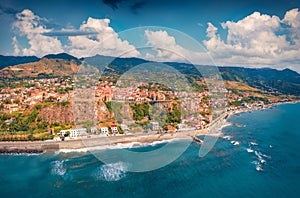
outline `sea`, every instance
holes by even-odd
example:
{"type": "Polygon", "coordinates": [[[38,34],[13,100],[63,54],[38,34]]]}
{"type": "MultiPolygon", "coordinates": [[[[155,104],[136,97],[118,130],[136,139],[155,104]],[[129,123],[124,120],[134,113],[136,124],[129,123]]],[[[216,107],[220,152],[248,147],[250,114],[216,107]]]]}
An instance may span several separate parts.
{"type": "MultiPolygon", "coordinates": [[[[117,161],[117,154],[123,150],[138,152],[149,152],[161,148],[167,144],[176,149],[181,140],[177,140],[152,144],[146,144],[128,148],[110,148],[110,154],[116,161],[112,163],[104,163],[92,154],[88,152],[70,152],[47,153],[36,155],[0,155],[0,197],[61,197],[65,198],[86,197],[228,197],[232,198],[239,197],[300,197],[300,103],[279,105],[268,109],[239,113],[231,116],[228,120],[232,125],[222,128],[224,136],[217,139],[216,143],[209,153],[203,157],[199,157],[200,144],[192,142],[182,154],[174,161],[160,168],[153,170],[137,172],[130,171],[130,164],[124,159],[117,161]]],[[[164,159],[168,153],[161,153],[153,162],[164,159]]]]}

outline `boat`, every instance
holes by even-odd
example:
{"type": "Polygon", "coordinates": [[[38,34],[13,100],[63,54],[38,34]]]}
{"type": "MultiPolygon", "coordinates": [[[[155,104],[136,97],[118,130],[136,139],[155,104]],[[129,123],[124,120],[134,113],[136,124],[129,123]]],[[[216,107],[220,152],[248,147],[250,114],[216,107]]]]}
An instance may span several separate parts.
{"type": "Polygon", "coordinates": [[[255,151],[250,148],[247,148],[247,152],[250,153],[254,152],[255,151]]]}
{"type": "Polygon", "coordinates": [[[204,143],[203,142],[203,141],[195,136],[192,137],[194,141],[200,144],[204,143]]]}
{"type": "Polygon", "coordinates": [[[262,164],[267,162],[263,159],[260,160],[260,161],[262,164]]]}
{"type": "Polygon", "coordinates": [[[258,144],[254,142],[250,142],[251,145],[255,146],[259,145],[258,144]]]}
{"type": "Polygon", "coordinates": [[[232,141],[230,142],[234,145],[238,145],[241,144],[237,141],[232,141]]]}
{"type": "Polygon", "coordinates": [[[257,171],[263,171],[263,168],[259,165],[257,165],[256,168],[257,171]]]}
{"type": "Polygon", "coordinates": [[[232,136],[223,136],[223,139],[230,140],[231,140],[232,136]]]}

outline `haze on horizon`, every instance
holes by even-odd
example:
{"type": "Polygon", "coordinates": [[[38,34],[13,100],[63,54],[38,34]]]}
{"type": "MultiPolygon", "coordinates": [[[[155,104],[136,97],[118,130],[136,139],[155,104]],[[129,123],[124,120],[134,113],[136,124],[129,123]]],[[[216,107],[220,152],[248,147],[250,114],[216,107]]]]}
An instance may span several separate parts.
{"type": "Polygon", "coordinates": [[[166,49],[176,52],[196,63],[203,64],[203,53],[210,53],[216,65],[223,66],[269,67],[277,69],[289,68],[300,72],[300,2],[293,0],[285,1],[281,0],[274,2],[267,0],[263,2],[256,0],[250,0],[246,2],[235,0],[226,1],[216,0],[209,2],[188,0],[183,2],[178,0],[172,1],[128,0],[130,1],[116,0],[91,1],[87,3],[81,0],[74,2],[69,0],[61,1],[55,0],[51,1],[47,0],[41,1],[26,0],[21,2],[16,0],[0,0],[0,7],[1,29],[0,33],[1,43],[0,54],[6,55],[23,56],[33,55],[40,57],[49,54],[68,53],[79,58],[99,54],[111,56],[117,56],[125,50],[130,51],[126,56],[143,58],[148,60],[185,62],[180,56],[175,56],[166,49]],[[171,29],[178,30],[190,36],[203,46],[204,51],[200,52],[181,40],[171,29]],[[156,30],[144,28],[139,36],[126,36],[122,31],[132,28],[144,26],[157,26],[156,30]],[[146,52],[140,51],[138,47],[142,39],[144,44],[152,47],[146,52]],[[103,40],[108,39],[106,45],[102,45],[103,40]],[[98,49],[91,52],[94,47],[98,49]]]}

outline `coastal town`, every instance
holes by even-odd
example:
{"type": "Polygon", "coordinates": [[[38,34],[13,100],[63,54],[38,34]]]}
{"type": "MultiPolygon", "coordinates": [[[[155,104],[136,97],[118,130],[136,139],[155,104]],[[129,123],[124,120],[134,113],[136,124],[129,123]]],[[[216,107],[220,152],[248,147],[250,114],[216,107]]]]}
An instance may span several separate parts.
{"type": "MultiPolygon", "coordinates": [[[[280,97],[270,100],[263,98],[257,98],[250,96],[249,92],[238,92],[235,90],[216,87],[216,91],[224,94],[225,98],[212,101],[208,90],[196,91],[192,93],[185,91],[175,91],[163,85],[156,83],[138,82],[134,86],[122,87],[123,81],[118,81],[117,83],[107,80],[101,80],[97,85],[90,87],[93,91],[94,96],[93,104],[87,104],[90,106],[95,106],[95,110],[90,117],[86,112],[82,117],[86,118],[80,121],[79,115],[74,115],[74,107],[77,103],[74,99],[75,82],[73,77],[60,77],[46,78],[41,77],[32,79],[11,80],[8,84],[2,84],[0,92],[1,132],[0,139],[3,141],[19,141],[52,139],[58,141],[80,138],[95,135],[104,137],[126,135],[136,133],[149,133],[176,132],[190,130],[199,130],[207,128],[212,121],[224,112],[242,109],[248,109],[263,108],[266,104],[279,102],[284,100],[280,97]],[[96,121],[92,123],[93,117],[96,117],[96,121]]],[[[197,84],[203,84],[203,81],[199,80],[197,84]]]]}

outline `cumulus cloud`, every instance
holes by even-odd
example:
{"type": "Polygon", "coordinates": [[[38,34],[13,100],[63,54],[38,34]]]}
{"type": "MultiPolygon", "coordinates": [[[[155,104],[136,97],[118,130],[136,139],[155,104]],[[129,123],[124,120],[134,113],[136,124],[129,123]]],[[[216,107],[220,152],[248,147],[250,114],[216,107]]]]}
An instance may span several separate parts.
{"type": "Polygon", "coordinates": [[[300,26],[300,14],[298,8],[294,8],[296,9],[293,9],[289,11],[287,11],[285,15],[283,20],[281,20],[285,23],[286,23],[292,27],[297,28],[299,28],[300,26]]]}
{"type": "Polygon", "coordinates": [[[145,36],[147,40],[147,45],[151,47],[154,52],[154,54],[147,53],[145,57],[147,59],[159,61],[171,62],[172,61],[185,62],[189,62],[201,64],[211,64],[210,55],[203,51],[204,50],[196,51],[190,50],[186,47],[179,45],[176,41],[175,37],[171,36],[168,32],[164,30],[160,30],[156,31],[146,30],[145,32],[145,36]]]}
{"type": "Polygon", "coordinates": [[[154,51],[156,52],[156,56],[151,56],[150,54],[147,54],[148,58],[154,58],[154,57],[158,60],[163,61],[183,61],[185,57],[183,55],[185,49],[180,46],[176,44],[175,38],[171,36],[165,31],[162,30],[156,31],[145,30],[145,36],[147,40],[147,45],[152,46],[154,51]]]}
{"type": "Polygon", "coordinates": [[[132,57],[136,57],[140,56],[140,54],[133,45],[129,44],[128,40],[121,40],[118,35],[110,25],[109,27],[110,21],[109,19],[97,19],[89,17],[87,21],[82,23],[80,27],[80,31],[85,32],[98,32],[94,35],[73,36],[67,37],[70,41],[70,45],[68,47],[68,51],[73,55],[78,57],[91,56],[98,54],[112,56],[132,57]]]}
{"type": "MultiPolygon", "coordinates": [[[[50,32],[51,30],[46,28],[43,24],[43,20],[45,20],[34,14],[31,10],[26,9],[16,15],[17,20],[13,24],[14,29],[22,36],[25,36],[28,40],[29,47],[23,49],[19,51],[15,48],[15,52],[19,52],[21,56],[22,55],[30,55],[43,56],[50,53],[58,53],[63,52],[63,48],[61,42],[55,37],[48,37],[43,35],[43,33],[50,32]]],[[[17,43],[17,39],[14,37],[14,43],[17,43]]]]}
{"type": "Polygon", "coordinates": [[[298,9],[294,9],[287,12],[285,16],[282,20],[277,16],[272,16],[256,12],[236,22],[232,21],[227,21],[221,24],[222,28],[227,31],[227,38],[222,40],[218,33],[218,29],[212,24],[208,22],[207,34],[208,40],[203,41],[204,45],[212,55],[218,65],[239,65],[256,67],[271,66],[281,68],[290,67],[294,69],[299,65],[299,60],[298,55],[300,52],[299,32],[300,16],[298,9]]]}
{"type": "Polygon", "coordinates": [[[17,39],[15,35],[12,39],[12,44],[14,49],[14,53],[15,55],[19,55],[20,53],[19,45],[17,39]]]}
{"type": "Polygon", "coordinates": [[[43,56],[47,54],[66,52],[78,57],[92,56],[97,54],[113,56],[134,57],[140,56],[140,53],[126,40],[122,40],[112,27],[109,26],[111,20],[107,19],[97,19],[89,17],[87,21],[82,23],[79,29],[67,29],[55,30],[47,28],[45,24],[48,23],[47,19],[42,18],[34,14],[31,10],[26,9],[16,15],[17,20],[13,24],[13,28],[18,35],[21,36],[26,37],[28,41],[29,47],[22,48],[18,43],[17,37],[13,37],[13,46],[15,55],[28,55],[43,56]],[[70,44],[63,45],[57,36],[67,36],[70,44]]]}
{"type": "MultiPolygon", "coordinates": [[[[256,12],[238,21],[226,21],[222,23],[220,27],[226,32],[226,38],[222,37],[218,28],[213,23],[207,23],[206,35],[207,39],[203,41],[203,45],[208,52],[191,50],[193,48],[178,41],[176,36],[165,30],[147,30],[143,33],[147,41],[147,45],[152,48],[152,51],[147,53],[143,57],[150,60],[163,61],[191,62],[199,64],[213,64],[213,61],[218,65],[229,65],[259,67],[272,67],[283,68],[288,67],[299,71],[300,61],[300,14],[299,9],[293,9],[286,12],[282,19],[277,16],[272,16],[256,12]],[[212,62],[210,55],[214,58],[212,62]]],[[[16,15],[16,20],[13,24],[13,28],[18,35],[12,38],[12,45],[15,55],[31,55],[42,56],[46,54],[53,53],[67,52],[77,57],[83,57],[92,56],[98,54],[111,56],[134,57],[142,57],[142,56],[135,46],[120,37],[110,25],[110,19],[98,19],[90,17],[81,24],[79,28],[55,30],[47,27],[48,21],[36,15],[30,10],[26,9],[16,15]],[[23,47],[18,38],[23,36],[27,38],[29,47],[23,47]],[[63,46],[58,36],[66,36],[69,42],[63,46]]]]}
{"type": "Polygon", "coordinates": [[[93,35],[98,34],[97,32],[93,31],[82,31],[74,29],[63,29],[62,30],[58,30],[58,31],[56,30],[49,32],[42,33],[44,34],[42,35],[55,37],[62,36],[78,36],[89,35],[93,35]]]}

